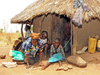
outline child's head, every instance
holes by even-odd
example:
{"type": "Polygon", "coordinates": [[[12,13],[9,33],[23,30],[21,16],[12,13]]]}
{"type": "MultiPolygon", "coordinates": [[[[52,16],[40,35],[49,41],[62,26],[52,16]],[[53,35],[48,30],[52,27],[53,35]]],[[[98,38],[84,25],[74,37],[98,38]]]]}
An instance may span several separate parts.
{"type": "Polygon", "coordinates": [[[25,31],[30,30],[30,26],[26,25],[25,27],[25,31]]]}
{"type": "Polygon", "coordinates": [[[57,48],[58,47],[60,43],[60,39],[58,38],[56,38],[54,44],[55,48],[57,48]]]}
{"type": "Polygon", "coordinates": [[[47,31],[42,31],[42,38],[44,39],[48,37],[48,35],[47,31]]]}

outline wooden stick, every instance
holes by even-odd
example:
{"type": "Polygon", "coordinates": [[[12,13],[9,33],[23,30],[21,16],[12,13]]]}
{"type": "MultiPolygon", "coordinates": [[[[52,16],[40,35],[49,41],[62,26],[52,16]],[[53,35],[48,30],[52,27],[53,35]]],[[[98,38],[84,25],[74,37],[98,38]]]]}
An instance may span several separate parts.
{"type": "Polygon", "coordinates": [[[23,30],[23,24],[21,26],[21,30],[22,40],[24,43],[24,39],[23,30]]]}
{"type": "Polygon", "coordinates": [[[74,36],[73,37],[73,44],[72,55],[76,55],[77,42],[77,38],[78,32],[77,33],[78,29],[78,26],[73,25],[73,32],[75,32],[74,36]]]}
{"type": "Polygon", "coordinates": [[[72,19],[70,23],[71,25],[71,38],[72,36],[71,41],[71,55],[73,51],[72,48],[73,50],[73,43],[72,45],[73,39],[72,35],[73,37],[73,30],[72,19]]]}
{"type": "Polygon", "coordinates": [[[53,15],[51,13],[51,35],[50,33],[51,37],[51,41],[52,41],[52,37],[53,25],[53,15]]]}
{"type": "Polygon", "coordinates": [[[45,17],[45,15],[43,15],[42,20],[40,22],[40,33],[42,30],[42,23],[45,17]]]}

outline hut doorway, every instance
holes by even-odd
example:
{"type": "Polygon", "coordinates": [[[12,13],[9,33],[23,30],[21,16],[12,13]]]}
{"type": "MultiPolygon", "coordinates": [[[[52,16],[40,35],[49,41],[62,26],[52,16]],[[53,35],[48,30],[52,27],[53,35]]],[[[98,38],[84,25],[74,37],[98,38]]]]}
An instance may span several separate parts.
{"type": "Polygon", "coordinates": [[[52,38],[52,44],[54,42],[55,38],[60,38],[61,44],[64,47],[65,46],[64,50],[65,50],[65,52],[71,51],[71,43],[70,43],[71,41],[69,41],[71,36],[71,24],[70,24],[70,18],[67,17],[66,15],[64,16],[64,15],[61,15],[61,16],[56,14],[55,15],[52,15],[52,17],[53,19],[52,19],[52,26],[51,26],[52,28],[51,28],[52,29],[52,37],[51,38],[52,38]],[[65,46],[65,44],[68,44],[65,46]],[[69,42],[68,42],[69,41],[69,42]]]}
{"type": "MultiPolygon", "coordinates": [[[[43,17],[44,16],[39,16],[35,18],[34,17],[33,26],[33,30],[34,32],[38,32],[41,33],[43,31],[47,31],[48,33],[48,37],[51,43],[54,43],[55,38],[60,38],[61,45],[63,46],[67,43],[71,36],[71,29],[70,18],[67,17],[67,16],[55,14],[47,14],[49,15],[45,16],[44,20],[43,17]],[[41,20],[43,19],[43,21],[41,20]],[[42,24],[41,22],[42,21],[42,24]]],[[[70,41],[64,49],[66,52],[68,51],[72,51],[71,50],[70,46],[71,48],[70,41]]]]}
{"type": "Polygon", "coordinates": [[[65,49],[65,52],[71,51],[71,39],[70,41],[71,35],[71,29],[70,18],[69,18],[66,16],[64,16],[64,24],[65,24],[64,28],[65,26],[64,31],[64,36],[65,34],[64,41],[64,45],[66,45],[64,49],[65,49]]]}

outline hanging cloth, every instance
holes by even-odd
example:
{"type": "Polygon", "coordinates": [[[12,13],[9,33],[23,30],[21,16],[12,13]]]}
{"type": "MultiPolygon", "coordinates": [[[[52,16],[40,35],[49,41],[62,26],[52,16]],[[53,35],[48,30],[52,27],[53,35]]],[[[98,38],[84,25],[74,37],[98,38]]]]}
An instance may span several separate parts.
{"type": "Polygon", "coordinates": [[[77,8],[76,12],[73,17],[72,22],[76,25],[81,26],[82,24],[82,15],[83,11],[90,11],[90,9],[85,3],[84,5],[84,0],[76,0],[78,1],[74,1],[74,6],[73,4],[74,8],[77,8]]]}

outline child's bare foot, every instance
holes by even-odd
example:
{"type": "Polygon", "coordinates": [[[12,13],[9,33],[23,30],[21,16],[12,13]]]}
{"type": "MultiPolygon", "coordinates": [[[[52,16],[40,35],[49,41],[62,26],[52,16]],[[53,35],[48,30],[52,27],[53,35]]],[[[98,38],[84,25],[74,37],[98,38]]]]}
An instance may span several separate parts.
{"type": "Polygon", "coordinates": [[[43,71],[45,69],[43,65],[42,68],[43,71]]]}

